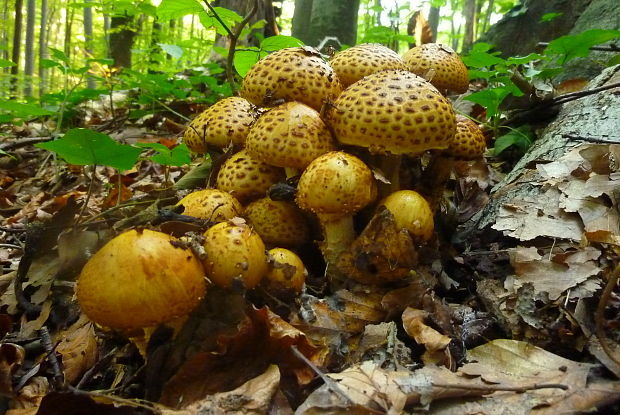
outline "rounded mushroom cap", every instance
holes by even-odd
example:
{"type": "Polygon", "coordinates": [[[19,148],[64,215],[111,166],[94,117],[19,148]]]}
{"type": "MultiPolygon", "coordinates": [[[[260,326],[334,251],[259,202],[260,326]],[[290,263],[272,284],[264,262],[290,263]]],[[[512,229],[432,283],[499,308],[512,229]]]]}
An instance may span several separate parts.
{"type": "Polygon", "coordinates": [[[205,273],[202,264],[190,249],[181,247],[177,239],[164,233],[147,230],[137,231],[132,229],[113,238],[91,257],[82,270],[77,283],[76,293],[81,309],[91,320],[100,325],[121,330],[131,330],[154,326],[189,314],[206,293],[205,273]]]}
{"type": "Polygon", "coordinates": [[[204,246],[206,258],[203,262],[209,279],[216,285],[222,287],[231,287],[234,280],[239,280],[245,288],[250,289],[256,286],[267,272],[268,268],[264,244],[259,235],[253,231],[251,227],[244,224],[238,225],[227,222],[222,222],[208,229],[204,234],[205,239],[204,246]]]}
{"type": "Polygon", "coordinates": [[[331,215],[334,219],[354,214],[374,200],[377,194],[376,183],[372,172],[359,158],[343,152],[335,151],[324,154],[313,161],[302,174],[299,181],[296,202],[303,209],[308,210],[320,215],[331,215]]]}
{"type": "Polygon", "coordinates": [[[457,122],[457,131],[451,142],[449,147],[446,151],[449,155],[462,160],[472,160],[482,155],[486,148],[486,140],[482,131],[475,122],[466,117],[458,114],[456,118],[457,122]]]}
{"type": "Polygon", "coordinates": [[[318,51],[308,47],[297,47],[281,49],[270,54],[256,63],[245,76],[240,92],[241,96],[258,106],[271,106],[282,101],[296,101],[301,102],[319,111],[326,100],[335,98],[342,91],[342,87],[335,73],[328,63],[323,59],[318,51]]]}
{"type": "Polygon", "coordinates": [[[216,180],[216,188],[223,191],[231,193],[234,196],[242,203],[247,203],[255,199],[265,196],[270,186],[285,179],[285,175],[283,169],[265,163],[252,158],[246,150],[241,150],[232,156],[222,164],[216,180]]]}
{"type": "Polygon", "coordinates": [[[329,130],[320,117],[319,113],[311,108],[298,102],[288,102],[273,108],[261,116],[251,129],[246,141],[246,150],[253,158],[275,166],[293,168],[302,170],[313,160],[322,154],[335,149],[335,142],[329,130]]]}
{"type": "Polygon", "coordinates": [[[402,57],[405,62],[408,70],[427,79],[439,90],[451,90],[459,93],[463,93],[467,91],[469,86],[469,77],[467,68],[457,53],[447,46],[435,43],[427,43],[415,47],[406,52],[402,57]]]}
{"type": "Polygon", "coordinates": [[[305,280],[307,272],[301,259],[293,252],[287,249],[281,248],[275,248],[268,251],[271,258],[271,266],[266,276],[265,281],[270,288],[277,291],[286,290],[292,291],[296,294],[301,293],[305,280]]]}
{"type": "Polygon", "coordinates": [[[345,88],[366,76],[379,71],[389,69],[396,69],[405,70],[406,66],[404,60],[394,51],[383,45],[366,43],[357,45],[343,51],[339,52],[330,60],[330,64],[345,88]]]}
{"type": "Polygon", "coordinates": [[[228,97],[217,102],[193,119],[185,131],[183,139],[188,148],[192,151],[198,153],[206,153],[209,148],[223,149],[231,143],[239,147],[243,146],[251,125],[258,117],[258,108],[243,98],[237,97],[228,97]]]}
{"type": "Polygon", "coordinates": [[[434,225],[433,213],[426,199],[416,192],[412,190],[402,190],[393,193],[386,197],[379,205],[384,206],[391,212],[394,217],[397,227],[407,229],[415,240],[426,241],[432,237],[434,225]]]}
{"type": "Polygon", "coordinates": [[[371,153],[386,154],[404,154],[415,155],[430,149],[446,149],[455,132],[455,115],[449,102],[435,87],[411,72],[399,70],[387,70],[372,74],[353,84],[342,93],[330,108],[327,121],[331,126],[338,141],[344,144],[367,147],[371,153]]]}
{"type": "Polygon", "coordinates": [[[288,202],[282,201],[275,201],[267,197],[256,200],[247,205],[244,215],[264,242],[273,246],[282,246],[293,247],[301,245],[308,241],[310,232],[309,226],[303,213],[298,207],[288,202]]]}
{"type": "Polygon", "coordinates": [[[184,206],[183,214],[206,220],[213,222],[220,222],[231,219],[236,216],[240,216],[243,211],[242,205],[238,200],[228,193],[217,189],[206,189],[189,193],[176,204],[184,206]]]}

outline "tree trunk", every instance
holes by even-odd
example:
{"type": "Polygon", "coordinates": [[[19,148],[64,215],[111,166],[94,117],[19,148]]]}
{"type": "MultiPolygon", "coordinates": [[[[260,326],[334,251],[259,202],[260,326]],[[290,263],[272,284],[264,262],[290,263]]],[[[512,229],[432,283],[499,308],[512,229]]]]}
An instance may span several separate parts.
{"type": "MultiPolygon", "coordinates": [[[[86,60],[93,57],[93,24],[92,7],[84,7],[83,11],[84,23],[85,49],[86,60]]],[[[96,89],[96,84],[95,79],[91,76],[87,76],[87,88],[92,89],[96,89]]],[[[83,0],[87,3],[91,3],[93,0],[83,0]]]]}
{"type": "Polygon", "coordinates": [[[39,96],[44,95],[46,88],[46,70],[42,64],[43,60],[47,58],[47,44],[48,22],[47,0],[41,0],[41,17],[39,37],[39,64],[38,68],[39,82],[39,96]]]}
{"type": "Polygon", "coordinates": [[[465,21],[465,26],[463,42],[462,48],[462,52],[467,52],[470,48],[473,43],[474,35],[475,18],[476,4],[476,0],[466,0],[465,3],[464,13],[465,21]]]}
{"type": "Polygon", "coordinates": [[[36,0],[27,0],[27,21],[26,28],[25,51],[25,59],[24,72],[25,76],[24,83],[24,97],[30,97],[33,95],[32,80],[34,73],[35,54],[34,53],[34,33],[36,18],[36,0]]]}
{"type": "Polygon", "coordinates": [[[152,24],[151,37],[149,52],[149,66],[148,71],[149,73],[153,72],[154,68],[157,68],[159,61],[158,56],[161,56],[160,52],[160,48],[158,45],[161,41],[162,26],[157,17],[155,17],[152,24]]]}
{"type": "Polygon", "coordinates": [[[300,38],[306,44],[323,48],[329,46],[333,46],[339,49],[341,45],[353,45],[356,43],[357,31],[357,19],[360,0],[314,0],[312,3],[312,10],[310,20],[310,26],[305,38],[300,38]],[[338,39],[338,41],[325,40],[328,37],[333,37],[338,39]]]}
{"type": "Polygon", "coordinates": [[[65,11],[66,15],[65,22],[64,45],[64,52],[67,57],[68,61],[71,62],[71,44],[72,46],[71,40],[72,28],[74,16],[75,8],[67,8],[65,11]]]}
{"type": "MultiPolygon", "coordinates": [[[[8,16],[9,0],[4,0],[2,19],[3,22],[7,23],[3,25],[0,43],[1,50],[0,55],[3,59],[9,60],[8,34],[8,16]]],[[[2,72],[8,73],[9,68],[4,68],[2,72]]]]}
{"type": "Polygon", "coordinates": [[[431,7],[429,13],[428,18],[428,22],[430,27],[432,31],[432,41],[436,43],[437,37],[438,27],[440,15],[440,7],[431,7]]]}
{"type": "Polygon", "coordinates": [[[11,67],[11,74],[13,77],[11,87],[12,94],[14,95],[17,89],[17,76],[19,73],[19,66],[21,47],[22,18],[23,0],[15,0],[15,16],[13,38],[12,60],[16,65],[11,67]]]}
{"type": "Polygon", "coordinates": [[[131,21],[131,18],[127,16],[113,16],[111,20],[110,47],[110,54],[114,62],[115,67],[120,68],[131,68],[131,64],[132,58],[131,51],[136,33],[135,31],[131,30],[127,27],[131,21]]]}
{"type": "Polygon", "coordinates": [[[301,40],[308,39],[308,35],[310,27],[310,21],[312,10],[313,0],[295,0],[295,4],[294,13],[292,21],[292,36],[293,36],[301,40]]]}
{"type": "Polygon", "coordinates": [[[490,18],[493,11],[494,4],[494,0],[489,0],[488,8],[483,21],[483,25],[481,30],[480,33],[481,34],[485,33],[488,27],[489,21],[490,23],[490,18]]]}

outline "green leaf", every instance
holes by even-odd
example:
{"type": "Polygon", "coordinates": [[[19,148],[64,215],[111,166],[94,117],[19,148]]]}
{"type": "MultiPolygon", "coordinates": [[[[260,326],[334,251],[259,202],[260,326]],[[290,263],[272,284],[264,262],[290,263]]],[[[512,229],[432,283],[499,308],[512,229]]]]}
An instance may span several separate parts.
{"type": "Polygon", "coordinates": [[[493,55],[486,52],[476,52],[472,51],[471,53],[467,55],[462,57],[463,62],[469,67],[475,67],[477,68],[488,67],[499,64],[504,64],[506,60],[493,55]]]}
{"type": "MultiPolygon", "coordinates": [[[[232,29],[236,23],[241,22],[243,19],[239,14],[231,10],[221,7],[214,7],[214,9],[217,14],[226,25],[230,29],[232,29]]],[[[210,12],[209,14],[212,18],[212,26],[215,27],[217,33],[224,36],[229,34],[224,27],[210,12]]]]}
{"type": "Polygon", "coordinates": [[[35,105],[25,104],[15,102],[11,101],[0,101],[0,110],[4,110],[12,113],[16,116],[21,118],[25,118],[41,116],[53,115],[55,113],[35,105]]]}
{"type": "Polygon", "coordinates": [[[167,166],[182,166],[190,163],[191,161],[190,152],[186,145],[182,144],[170,149],[162,144],[158,143],[137,143],[136,146],[143,148],[151,148],[159,153],[148,158],[156,163],[167,166]]]}
{"type": "Polygon", "coordinates": [[[517,148],[523,155],[532,144],[534,137],[532,130],[527,125],[513,130],[495,140],[494,149],[494,155],[499,155],[508,148],[513,146],[517,148]]]}
{"type": "Polygon", "coordinates": [[[176,59],[180,59],[183,54],[183,48],[180,47],[176,45],[170,44],[158,43],[158,44],[161,48],[163,50],[168,54],[174,58],[176,59]]]}
{"type": "Polygon", "coordinates": [[[192,189],[198,187],[204,187],[204,183],[208,178],[211,173],[212,162],[210,158],[207,158],[203,163],[193,168],[184,176],[173,186],[174,189],[179,190],[192,189]]]}
{"type": "Polygon", "coordinates": [[[1,149],[0,150],[0,156],[7,156],[11,158],[15,159],[15,157],[7,152],[1,149]]]}
{"type": "Polygon", "coordinates": [[[553,20],[563,15],[563,13],[555,12],[550,12],[552,13],[547,13],[542,16],[540,20],[540,22],[548,22],[553,20]]]}
{"type": "Polygon", "coordinates": [[[271,52],[282,49],[292,47],[297,47],[304,46],[303,42],[295,37],[282,35],[279,35],[265,38],[260,44],[260,48],[267,52],[271,52]]]}
{"type": "Polygon", "coordinates": [[[506,88],[500,87],[498,88],[493,88],[484,90],[468,95],[464,99],[477,103],[486,108],[488,119],[498,114],[498,110],[501,103],[511,92],[506,88]]]}
{"type": "Polygon", "coordinates": [[[49,52],[50,52],[52,57],[56,59],[56,61],[60,61],[64,63],[66,65],[64,66],[69,66],[69,59],[64,52],[58,49],[52,48],[48,48],[49,52]]]}
{"type": "Polygon", "coordinates": [[[163,20],[169,20],[185,16],[185,15],[203,12],[205,11],[201,3],[196,0],[163,0],[157,8],[157,16],[163,20]]]}
{"type": "Polygon", "coordinates": [[[560,37],[550,42],[544,53],[554,55],[559,55],[558,64],[562,65],[571,60],[578,57],[585,57],[589,55],[591,47],[620,37],[620,31],[614,30],[592,29],[576,35],[569,35],[560,37]]]}
{"type": "Polygon", "coordinates": [[[0,68],[10,67],[12,66],[16,66],[16,64],[15,63],[11,61],[6,59],[1,59],[0,57],[0,68]]]}
{"type": "Polygon", "coordinates": [[[493,45],[488,43],[483,42],[479,42],[474,44],[471,50],[472,54],[474,52],[478,53],[479,52],[487,52],[493,48],[493,45]]]}
{"type": "Polygon", "coordinates": [[[613,66],[619,64],[620,64],[620,54],[616,54],[616,55],[609,59],[607,63],[607,66],[613,66]]]}
{"type": "Polygon", "coordinates": [[[237,51],[234,56],[234,65],[237,72],[241,77],[244,77],[254,64],[261,58],[267,54],[263,52],[261,53],[259,49],[254,47],[250,47],[243,50],[237,51]]]}
{"type": "Polygon", "coordinates": [[[62,138],[49,142],[36,144],[35,146],[51,151],[55,152],[62,158],[71,164],[80,165],[100,165],[109,166],[121,170],[127,170],[132,168],[138,159],[141,149],[131,146],[118,143],[109,136],[89,129],[80,128],[76,128],[68,131],[62,138]]]}
{"type": "Polygon", "coordinates": [[[534,53],[530,53],[529,55],[520,57],[516,56],[514,57],[510,57],[506,59],[506,64],[509,65],[522,65],[538,60],[543,59],[545,58],[541,55],[534,53]]]}

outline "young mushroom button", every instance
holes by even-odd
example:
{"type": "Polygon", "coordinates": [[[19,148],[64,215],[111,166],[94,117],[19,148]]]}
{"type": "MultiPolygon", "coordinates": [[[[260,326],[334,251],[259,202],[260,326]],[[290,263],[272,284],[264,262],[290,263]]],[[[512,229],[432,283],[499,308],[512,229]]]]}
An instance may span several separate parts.
{"type": "Polygon", "coordinates": [[[343,152],[329,152],[315,159],[302,174],[298,183],[297,204],[303,209],[311,211],[318,216],[324,235],[324,240],[321,247],[327,264],[334,264],[342,252],[347,249],[355,237],[352,216],[375,199],[377,194],[376,183],[372,172],[359,158],[343,152]]]}

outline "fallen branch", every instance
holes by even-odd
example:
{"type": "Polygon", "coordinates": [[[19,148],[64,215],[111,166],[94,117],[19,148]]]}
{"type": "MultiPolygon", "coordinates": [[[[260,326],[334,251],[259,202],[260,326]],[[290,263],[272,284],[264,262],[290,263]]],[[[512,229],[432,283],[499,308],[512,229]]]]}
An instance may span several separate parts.
{"type": "MultiPolygon", "coordinates": [[[[614,44],[610,44],[612,45],[604,46],[593,46],[589,48],[590,50],[608,52],[620,52],[620,47],[614,44]]],[[[549,46],[549,42],[539,42],[538,41],[537,46],[541,47],[545,47],[549,46]]]]}

